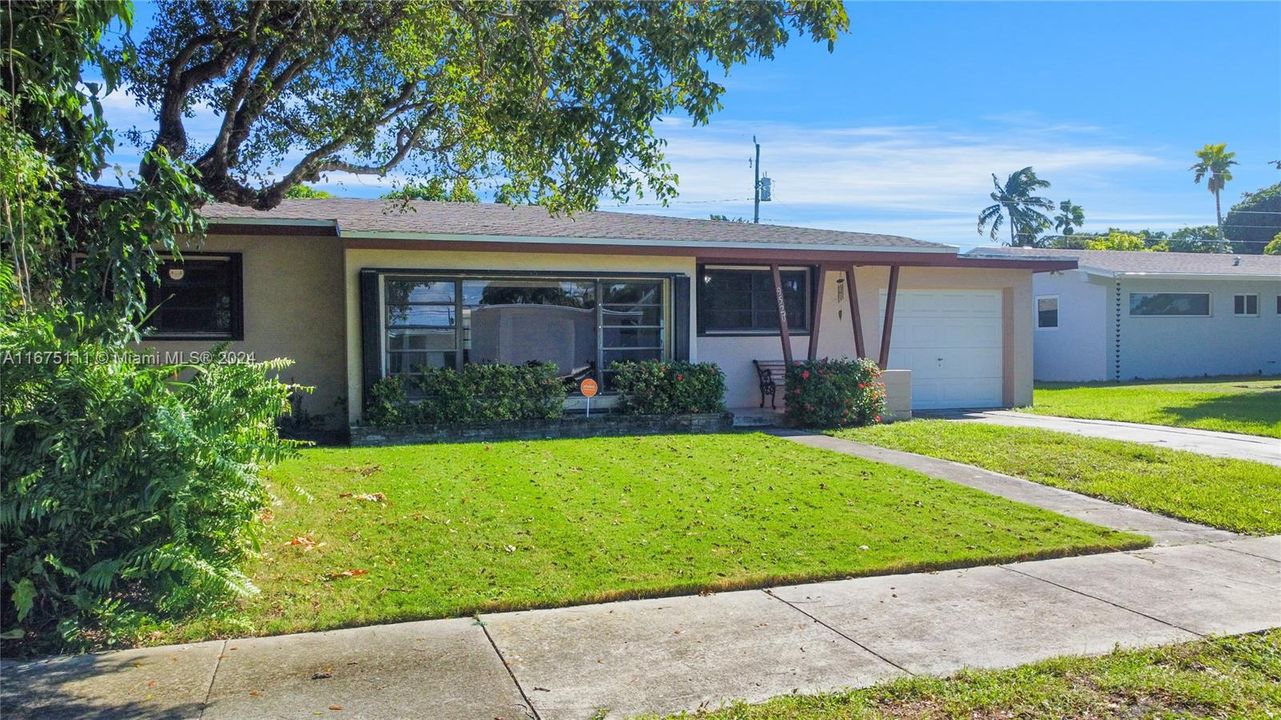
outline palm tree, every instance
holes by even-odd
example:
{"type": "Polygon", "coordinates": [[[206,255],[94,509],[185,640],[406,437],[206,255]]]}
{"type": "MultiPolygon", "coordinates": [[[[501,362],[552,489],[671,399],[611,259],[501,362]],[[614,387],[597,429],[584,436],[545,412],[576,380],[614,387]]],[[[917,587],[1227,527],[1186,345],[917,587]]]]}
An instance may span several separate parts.
{"type": "Polygon", "coordinates": [[[989,196],[996,203],[986,208],[979,214],[977,230],[980,235],[990,226],[990,237],[995,240],[1002,224],[1008,221],[1010,230],[1010,246],[1034,246],[1038,235],[1052,224],[1050,219],[1043,211],[1054,211],[1054,203],[1046,198],[1033,195],[1035,191],[1051,187],[1050,183],[1037,177],[1032,167],[1025,167],[1009,176],[1003,186],[996,175],[992,175],[994,190],[989,196]]]}
{"type": "Polygon", "coordinates": [[[1225,142],[1217,144],[1207,144],[1195,153],[1199,161],[1189,168],[1194,172],[1194,182],[1199,184],[1203,179],[1208,177],[1207,186],[1209,190],[1215,197],[1217,224],[1221,231],[1223,224],[1223,219],[1221,209],[1220,194],[1226,183],[1232,179],[1230,167],[1238,163],[1233,159],[1236,153],[1227,151],[1225,142]]]}
{"type": "Polygon", "coordinates": [[[1085,219],[1083,208],[1073,204],[1069,199],[1059,202],[1059,214],[1054,217],[1054,227],[1063,235],[1072,235],[1074,231],[1083,225],[1085,219]]]}

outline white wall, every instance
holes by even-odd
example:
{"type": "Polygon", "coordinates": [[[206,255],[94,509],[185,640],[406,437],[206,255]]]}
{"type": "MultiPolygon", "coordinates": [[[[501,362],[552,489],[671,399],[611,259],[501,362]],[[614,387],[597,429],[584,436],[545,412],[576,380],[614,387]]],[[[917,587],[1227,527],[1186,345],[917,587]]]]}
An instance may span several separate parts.
{"type": "MultiPolygon", "coordinates": [[[[1281,375],[1281,318],[1277,313],[1277,296],[1281,294],[1281,279],[1249,281],[1239,280],[1200,280],[1142,279],[1128,277],[1120,279],[1120,362],[1113,364],[1111,378],[1121,380],[1250,374],[1281,375]],[[1129,296],[1130,292],[1211,292],[1211,316],[1205,317],[1129,316],[1129,296]],[[1256,318],[1234,316],[1233,296],[1239,293],[1259,294],[1259,314],[1256,318]]],[[[1116,282],[1108,284],[1111,303],[1116,303],[1116,282]]]]}
{"type": "Polygon", "coordinates": [[[1079,271],[1038,273],[1033,280],[1034,378],[1038,381],[1059,381],[1066,382],[1099,381],[1108,379],[1108,287],[1100,282],[1091,282],[1088,275],[1079,271]],[[1036,298],[1055,294],[1059,299],[1058,328],[1035,328],[1036,298]]]}

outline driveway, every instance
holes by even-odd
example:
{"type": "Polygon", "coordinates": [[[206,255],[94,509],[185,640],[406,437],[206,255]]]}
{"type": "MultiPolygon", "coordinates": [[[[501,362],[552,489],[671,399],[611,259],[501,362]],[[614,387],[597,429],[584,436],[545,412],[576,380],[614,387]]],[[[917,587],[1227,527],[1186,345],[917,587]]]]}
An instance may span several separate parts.
{"type": "Polygon", "coordinates": [[[932,415],[954,420],[1020,427],[1031,427],[1080,435],[1133,442],[1198,453],[1204,455],[1252,461],[1281,466],[1281,440],[1274,438],[1205,430],[1100,420],[1057,417],[1009,411],[973,411],[932,415]]]}

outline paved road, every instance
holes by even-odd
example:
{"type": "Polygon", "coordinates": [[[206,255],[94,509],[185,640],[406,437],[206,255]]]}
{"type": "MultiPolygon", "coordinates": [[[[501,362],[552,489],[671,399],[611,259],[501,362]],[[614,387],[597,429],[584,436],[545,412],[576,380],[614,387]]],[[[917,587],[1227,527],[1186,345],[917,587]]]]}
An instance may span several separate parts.
{"type": "Polygon", "coordinates": [[[792,434],[795,441],[901,465],[1107,526],[1149,534],[1159,546],[1150,549],[939,572],[876,577],[710,595],[633,601],[263,638],[219,641],[0,665],[0,707],[5,718],[400,718],[536,720],[587,718],[604,708],[610,717],[693,710],[734,700],[760,701],[781,694],[863,686],[911,674],[947,674],[964,667],[1008,667],[1059,655],[1106,653],[1118,645],[1138,647],[1189,640],[1208,634],[1247,632],[1281,626],[1281,537],[1245,538],[970,467],[821,436],[792,434]]]}
{"type": "Polygon", "coordinates": [[[952,419],[1009,426],[1039,428],[1088,436],[1128,441],[1193,452],[1213,456],[1255,461],[1281,466],[1281,439],[1214,431],[1102,420],[1066,418],[1008,411],[977,411],[971,412],[938,415],[952,419]]]}

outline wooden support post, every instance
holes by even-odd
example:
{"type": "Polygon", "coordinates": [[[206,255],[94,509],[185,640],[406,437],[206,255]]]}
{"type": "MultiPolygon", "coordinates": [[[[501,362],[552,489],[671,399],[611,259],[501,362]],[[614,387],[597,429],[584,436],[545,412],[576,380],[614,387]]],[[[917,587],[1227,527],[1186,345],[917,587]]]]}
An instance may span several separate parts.
{"type": "Polygon", "coordinates": [[[860,308],[855,279],[855,266],[850,266],[845,272],[849,304],[851,313],[854,338],[855,342],[856,358],[866,357],[863,328],[860,312],[860,308]]]}
{"type": "Polygon", "coordinates": [[[885,369],[888,362],[895,304],[897,295],[900,270],[899,266],[895,265],[890,267],[889,283],[887,293],[887,302],[883,326],[878,364],[881,369],[885,369]]]}
{"type": "Polygon", "coordinates": [[[775,291],[779,322],[780,336],[782,345],[783,357],[786,366],[790,367],[793,363],[793,357],[783,291],[779,267],[778,263],[771,263],[770,267],[775,291]]]}
{"type": "Polygon", "coordinates": [[[819,266],[817,273],[817,287],[814,300],[815,304],[811,324],[807,357],[809,361],[815,361],[817,357],[818,343],[824,297],[825,280],[827,271],[825,266],[819,266]]]}

